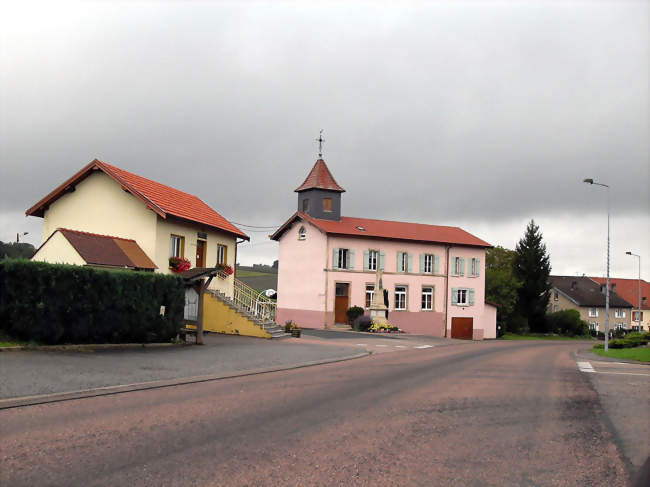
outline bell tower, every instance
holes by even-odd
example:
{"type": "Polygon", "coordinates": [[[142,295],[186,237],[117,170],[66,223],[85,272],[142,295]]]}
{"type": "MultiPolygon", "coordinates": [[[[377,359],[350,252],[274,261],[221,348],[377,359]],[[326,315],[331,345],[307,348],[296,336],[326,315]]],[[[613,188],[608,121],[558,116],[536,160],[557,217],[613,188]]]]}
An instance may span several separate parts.
{"type": "Polygon", "coordinates": [[[304,182],[294,191],[298,193],[298,211],[305,213],[313,218],[325,220],[340,221],[341,215],[341,194],[346,191],[337,184],[323,159],[322,158],[322,152],[304,182]]]}

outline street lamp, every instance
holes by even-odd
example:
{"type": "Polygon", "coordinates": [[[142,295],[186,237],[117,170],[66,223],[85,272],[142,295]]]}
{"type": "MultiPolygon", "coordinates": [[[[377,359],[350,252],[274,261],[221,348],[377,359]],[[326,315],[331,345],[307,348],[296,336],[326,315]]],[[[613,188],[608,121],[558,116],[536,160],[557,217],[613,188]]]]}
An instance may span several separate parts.
{"type": "MultiPolygon", "coordinates": [[[[17,233],[16,236],[16,242],[18,245],[20,238],[21,234],[19,233],[17,233]]],[[[22,236],[28,235],[30,233],[28,232],[24,232],[23,231],[22,236]]]]}
{"type": "Polygon", "coordinates": [[[627,250],[626,255],[634,256],[638,258],[639,265],[638,268],[638,316],[638,329],[637,331],[641,332],[641,256],[637,254],[631,253],[633,252],[627,250]]]}
{"type": "Polygon", "coordinates": [[[601,186],[607,188],[607,266],[606,289],[606,310],[605,333],[605,339],[604,350],[608,352],[609,319],[610,321],[609,313],[610,275],[610,202],[609,185],[597,182],[595,182],[591,177],[583,180],[584,183],[601,186]]]}

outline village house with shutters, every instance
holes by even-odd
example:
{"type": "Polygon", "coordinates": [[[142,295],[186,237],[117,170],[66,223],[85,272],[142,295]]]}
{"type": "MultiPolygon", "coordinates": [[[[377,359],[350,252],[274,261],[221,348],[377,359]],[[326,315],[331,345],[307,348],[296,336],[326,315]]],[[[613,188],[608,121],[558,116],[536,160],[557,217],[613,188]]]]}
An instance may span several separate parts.
{"type": "Polygon", "coordinates": [[[383,286],[389,293],[389,322],[409,333],[476,340],[496,338],[496,306],[485,302],[485,252],[491,245],[458,227],[442,226],[341,216],[341,195],[345,190],[336,183],[324,160],[319,158],[303,183],[294,191],[298,193],[298,210],[270,238],[279,242],[277,323],[294,320],[300,326],[312,328],[328,328],[347,323],[346,311],[352,306],[361,306],[368,312],[373,296],[377,269],[383,270],[383,286]]]}

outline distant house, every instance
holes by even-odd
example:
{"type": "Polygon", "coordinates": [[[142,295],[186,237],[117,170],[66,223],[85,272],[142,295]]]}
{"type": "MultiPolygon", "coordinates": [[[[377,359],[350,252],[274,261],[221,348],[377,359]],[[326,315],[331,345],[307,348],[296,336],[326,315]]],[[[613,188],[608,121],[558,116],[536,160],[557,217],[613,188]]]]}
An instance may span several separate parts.
{"type": "Polygon", "coordinates": [[[457,227],[441,226],[341,216],[341,194],[345,191],[335,181],[324,160],[318,159],[303,183],[295,190],[298,194],[298,210],[270,238],[279,242],[278,298],[277,318],[279,323],[290,319],[305,327],[322,328],[347,323],[346,311],[351,305],[369,308],[375,289],[375,276],[378,268],[383,270],[383,288],[388,290],[389,310],[388,321],[410,333],[473,339],[496,338],[496,307],[485,302],[485,251],[490,244],[457,227]]]}
{"type": "MultiPolygon", "coordinates": [[[[646,331],[650,330],[650,303],[647,302],[650,295],[650,283],[641,279],[641,312],[638,311],[639,303],[639,279],[610,278],[610,289],[630,303],[633,307],[631,325],[633,330],[637,330],[646,331]]],[[[600,284],[605,285],[607,279],[599,277],[591,277],[591,279],[600,284]]]]}
{"type": "MultiPolygon", "coordinates": [[[[248,236],[197,197],[95,159],[26,211],[27,215],[43,218],[43,243],[32,260],[85,265],[152,269],[156,272],[170,273],[169,257],[188,258],[192,267],[213,267],[217,264],[235,265],[238,239],[249,240],[248,236]],[[146,259],[147,263],[145,267],[138,265],[146,259]],[[128,262],[137,255],[137,262],[128,262]]],[[[233,296],[234,274],[226,278],[213,280],[211,287],[219,290],[229,296],[233,296]]]]}
{"type": "MultiPolygon", "coordinates": [[[[587,277],[567,276],[550,276],[549,281],[552,287],[551,298],[549,303],[548,312],[554,312],[569,309],[575,309],[579,311],[582,319],[589,323],[590,330],[604,332],[606,320],[606,303],[605,286],[587,277]]],[[[610,329],[631,329],[631,317],[632,305],[615,292],[610,292],[610,304],[609,317],[610,329]]]]}

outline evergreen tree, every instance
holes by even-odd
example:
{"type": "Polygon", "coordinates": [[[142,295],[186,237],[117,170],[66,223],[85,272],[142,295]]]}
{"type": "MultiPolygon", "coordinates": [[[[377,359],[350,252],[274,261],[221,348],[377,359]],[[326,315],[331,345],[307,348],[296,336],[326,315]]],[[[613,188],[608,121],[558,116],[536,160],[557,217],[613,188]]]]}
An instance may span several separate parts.
{"type": "Polygon", "coordinates": [[[514,261],[516,254],[513,250],[498,246],[487,250],[486,255],[486,276],[485,280],[486,292],[486,299],[499,305],[497,309],[497,323],[500,328],[501,333],[508,331],[516,332],[521,331],[516,328],[516,323],[513,319],[516,309],[518,297],[517,291],[521,284],[514,276],[514,261]]]}
{"type": "Polygon", "coordinates": [[[524,236],[516,246],[514,264],[514,275],[522,283],[518,290],[518,309],[522,316],[527,319],[530,330],[534,332],[546,332],[545,316],[550,297],[550,290],[549,277],[551,269],[549,258],[538,227],[532,219],[528,225],[524,236]]]}

